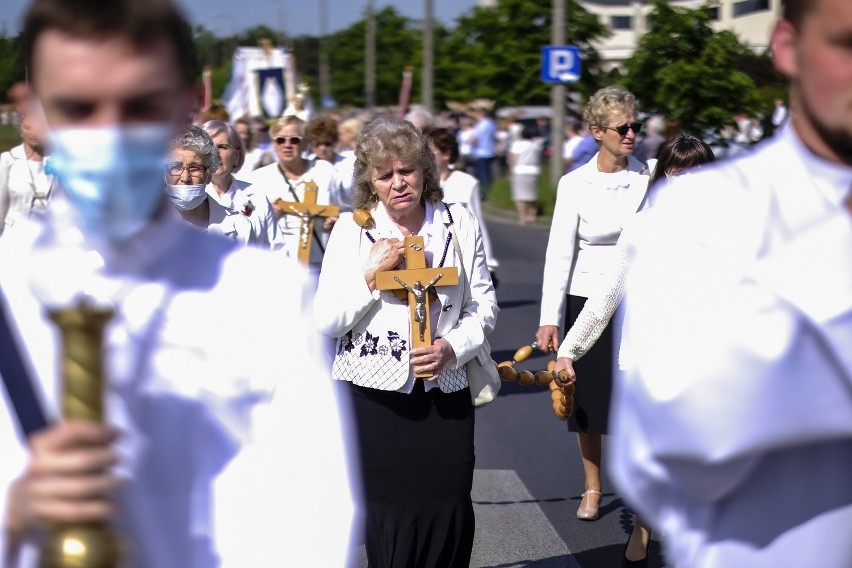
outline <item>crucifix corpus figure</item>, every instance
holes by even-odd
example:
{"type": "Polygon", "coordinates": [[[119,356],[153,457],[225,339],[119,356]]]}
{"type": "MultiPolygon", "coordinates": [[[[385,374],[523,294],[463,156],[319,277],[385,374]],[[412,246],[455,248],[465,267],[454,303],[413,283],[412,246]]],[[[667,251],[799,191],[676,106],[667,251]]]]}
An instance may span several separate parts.
{"type": "Polygon", "coordinates": [[[425,286],[417,279],[411,287],[396,275],[393,279],[398,282],[401,286],[413,296],[415,304],[414,311],[414,321],[419,322],[419,337],[421,342],[425,342],[425,335],[428,311],[427,309],[428,293],[428,289],[435,285],[444,275],[440,272],[436,277],[425,286]]]}
{"type": "Polygon", "coordinates": [[[305,184],[304,199],[300,203],[294,193],[295,201],[291,202],[280,199],[276,200],[276,204],[283,209],[285,215],[294,215],[300,218],[298,257],[303,264],[309,264],[313,238],[317,236],[314,226],[316,218],[325,218],[339,215],[339,205],[317,204],[318,189],[316,183],[308,180],[305,184]]]}
{"type": "MultiPolygon", "coordinates": [[[[423,236],[405,237],[404,243],[406,254],[406,269],[378,272],[376,278],[377,289],[382,290],[406,291],[411,321],[411,347],[418,348],[432,344],[429,310],[430,299],[428,291],[435,286],[447,286],[459,284],[458,269],[454,267],[444,267],[430,268],[426,267],[423,236]],[[428,282],[425,286],[422,282],[428,282]]],[[[415,377],[431,377],[432,375],[428,373],[415,373],[415,377]]]]}

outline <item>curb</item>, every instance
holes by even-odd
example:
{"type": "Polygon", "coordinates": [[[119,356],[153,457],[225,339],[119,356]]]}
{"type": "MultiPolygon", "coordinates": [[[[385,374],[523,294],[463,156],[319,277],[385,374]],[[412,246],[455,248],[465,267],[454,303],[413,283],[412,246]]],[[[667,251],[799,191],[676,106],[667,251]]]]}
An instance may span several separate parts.
{"type": "MultiPolygon", "coordinates": [[[[485,200],[482,204],[482,210],[487,219],[500,222],[521,226],[517,220],[517,215],[514,209],[496,205],[485,200]]],[[[539,227],[549,228],[552,222],[552,216],[539,216],[532,226],[539,227]]]]}

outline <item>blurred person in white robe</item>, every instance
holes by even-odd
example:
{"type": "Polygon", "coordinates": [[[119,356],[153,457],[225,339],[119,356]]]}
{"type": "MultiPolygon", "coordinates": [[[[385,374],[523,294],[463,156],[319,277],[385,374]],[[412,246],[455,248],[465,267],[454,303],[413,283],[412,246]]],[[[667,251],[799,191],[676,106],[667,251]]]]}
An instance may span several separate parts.
{"type": "Polygon", "coordinates": [[[770,38],[775,67],[790,78],[791,117],[787,125],[748,156],[685,177],[653,194],[650,208],[634,234],[635,256],[626,290],[625,334],[630,336],[631,366],[616,384],[613,405],[614,429],[610,451],[612,474],[625,499],[665,535],[668,560],[679,568],[810,566],[849,568],[852,558],[848,527],[852,524],[852,316],[852,50],[852,4],[846,0],[788,0],[770,38]]]}
{"type": "Polygon", "coordinates": [[[0,303],[30,376],[3,376],[4,382],[28,380],[48,426],[20,435],[16,402],[4,396],[5,411],[0,413],[0,564],[8,568],[35,565],[39,538],[46,526],[71,522],[113,522],[130,544],[130,565],[156,568],[339,565],[346,564],[353,507],[342,420],[306,305],[305,272],[288,263],[270,262],[269,252],[239,247],[179,223],[170,214],[162,179],[169,142],[187,123],[194,94],[195,67],[190,27],[169,0],[117,0],[108,4],[95,1],[34,0],[26,17],[27,57],[34,91],[44,108],[61,193],[44,218],[0,240],[0,303]],[[45,309],[74,305],[82,295],[113,306],[115,313],[104,334],[105,424],[62,420],[58,417],[60,338],[45,309]],[[241,294],[264,309],[227,307],[241,294]]]}

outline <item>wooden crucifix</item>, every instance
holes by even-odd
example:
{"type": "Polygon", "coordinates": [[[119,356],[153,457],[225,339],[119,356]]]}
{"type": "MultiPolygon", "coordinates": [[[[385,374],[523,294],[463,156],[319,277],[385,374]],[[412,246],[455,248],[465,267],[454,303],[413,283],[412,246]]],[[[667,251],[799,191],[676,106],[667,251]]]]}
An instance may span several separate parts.
{"type": "MultiPolygon", "coordinates": [[[[376,274],[376,287],[380,290],[403,290],[407,291],[411,325],[411,347],[416,348],[432,345],[429,311],[430,298],[428,291],[432,286],[444,286],[459,284],[458,271],[457,267],[447,267],[427,268],[424,247],[424,239],[420,235],[404,238],[406,269],[380,272],[376,274]]],[[[431,377],[431,373],[415,373],[415,377],[431,377]]]]}
{"type": "Polygon", "coordinates": [[[339,215],[339,206],[326,204],[317,204],[318,187],[314,181],[306,181],[303,202],[295,201],[291,202],[278,199],[274,203],[282,209],[285,215],[294,215],[300,217],[298,258],[304,265],[309,263],[312,246],[313,238],[317,236],[314,227],[314,222],[317,217],[323,218],[339,215]]]}

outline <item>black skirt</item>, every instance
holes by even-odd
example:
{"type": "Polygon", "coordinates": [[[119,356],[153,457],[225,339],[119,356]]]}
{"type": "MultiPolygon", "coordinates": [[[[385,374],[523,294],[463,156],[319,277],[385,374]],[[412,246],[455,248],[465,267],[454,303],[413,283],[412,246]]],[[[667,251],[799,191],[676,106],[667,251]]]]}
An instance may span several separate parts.
{"type": "Polygon", "coordinates": [[[410,395],[351,385],[352,407],[357,429],[364,501],[362,505],[365,525],[365,543],[370,568],[444,568],[467,567],[470,561],[475,525],[471,496],[474,465],[474,411],[468,389],[452,393],[443,393],[437,388],[426,392],[419,379],[410,395]]]}
{"type": "MultiPolygon", "coordinates": [[[[574,411],[568,422],[568,430],[574,432],[607,434],[609,413],[613,376],[613,344],[612,321],[611,319],[601,336],[587,353],[573,365],[577,376],[574,398],[574,411]]],[[[565,319],[567,323],[566,330],[572,325],[581,311],[586,301],[584,297],[568,295],[565,319]]]]}

